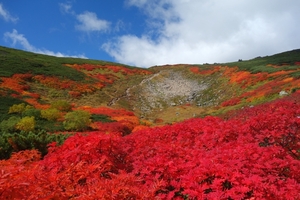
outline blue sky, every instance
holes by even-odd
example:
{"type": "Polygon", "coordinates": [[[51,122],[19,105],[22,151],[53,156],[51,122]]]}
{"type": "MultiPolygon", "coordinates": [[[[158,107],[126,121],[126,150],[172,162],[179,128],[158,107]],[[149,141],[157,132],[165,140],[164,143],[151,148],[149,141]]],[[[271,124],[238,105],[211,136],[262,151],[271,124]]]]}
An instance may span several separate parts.
{"type": "Polygon", "coordinates": [[[59,56],[69,56],[117,62],[140,67],[148,67],[156,65],[185,63],[190,64],[195,64],[236,61],[240,59],[249,59],[259,56],[263,56],[300,48],[300,1],[290,0],[286,1],[278,0],[228,0],[224,1],[216,0],[126,0],[122,1],[110,0],[92,0],[88,1],[78,0],[31,0],[27,1],[9,0],[0,0],[0,45],[44,54],[59,56]]]}

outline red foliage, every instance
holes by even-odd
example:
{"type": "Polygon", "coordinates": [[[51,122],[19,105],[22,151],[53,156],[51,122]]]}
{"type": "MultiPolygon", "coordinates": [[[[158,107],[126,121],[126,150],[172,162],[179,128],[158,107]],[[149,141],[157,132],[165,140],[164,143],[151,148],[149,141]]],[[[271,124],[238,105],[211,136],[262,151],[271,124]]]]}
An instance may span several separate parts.
{"type": "Polygon", "coordinates": [[[233,98],[222,103],[221,106],[225,107],[229,106],[233,106],[239,104],[241,100],[241,99],[237,97],[238,98],[233,98]]]}
{"type": "Polygon", "coordinates": [[[99,132],[106,133],[106,134],[113,133],[122,136],[127,135],[131,132],[133,128],[131,129],[127,126],[126,125],[119,122],[101,123],[103,122],[95,122],[90,126],[94,129],[98,130],[99,132]]]}
{"type": "Polygon", "coordinates": [[[230,116],[226,120],[215,117],[208,117],[201,119],[191,119],[177,124],[154,128],[142,129],[122,138],[114,134],[107,135],[97,131],[86,136],[78,135],[68,138],[62,146],[57,147],[52,143],[49,154],[42,160],[36,160],[26,164],[25,160],[13,162],[9,160],[0,162],[1,167],[0,176],[0,199],[187,199],[283,199],[300,199],[300,93],[296,92],[290,97],[273,102],[251,108],[246,108],[230,116]]]}

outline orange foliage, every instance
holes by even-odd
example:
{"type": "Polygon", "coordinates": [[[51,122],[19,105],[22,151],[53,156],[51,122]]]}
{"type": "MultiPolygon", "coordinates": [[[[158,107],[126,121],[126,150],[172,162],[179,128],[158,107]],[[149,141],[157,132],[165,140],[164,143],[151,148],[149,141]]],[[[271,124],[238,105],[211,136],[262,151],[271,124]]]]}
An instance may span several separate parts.
{"type": "Polygon", "coordinates": [[[41,104],[36,100],[38,99],[32,98],[27,98],[23,100],[27,101],[26,102],[38,109],[46,109],[50,107],[50,105],[41,104]]]}
{"type": "Polygon", "coordinates": [[[269,74],[268,75],[269,78],[274,77],[276,77],[289,74],[290,73],[292,72],[290,71],[279,71],[269,74]]]}
{"type": "Polygon", "coordinates": [[[285,83],[291,82],[295,79],[293,77],[289,77],[284,79],[281,81],[285,83]]]}
{"type": "Polygon", "coordinates": [[[115,120],[124,125],[127,127],[128,127],[129,130],[133,130],[134,128],[135,127],[139,125],[139,119],[135,116],[116,116],[111,118],[113,119],[111,120],[115,120]]]}
{"type": "Polygon", "coordinates": [[[222,103],[221,106],[225,107],[229,106],[233,106],[239,104],[241,100],[241,99],[237,97],[238,98],[233,98],[222,103]]]}
{"type": "Polygon", "coordinates": [[[207,75],[211,75],[215,73],[220,71],[221,70],[221,66],[212,66],[211,69],[205,70],[202,69],[198,67],[190,67],[190,71],[197,74],[207,75]]]}
{"type": "Polygon", "coordinates": [[[107,84],[111,84],[116,80],[120,78],[116,75],[116,73],[120,73],[125,76],[126,79],[128,75],[144,75],[151,74],[150,70],[135,68],[130,68],[122,66],[108,65],[102,65],[82,64],[83,65],[74,64],[72,65],[68,64],[65,66],[71,67],[79,71],[81,71],[90,77],[99,81],[99,82],[93,85],[97,88],[101,88],[105,86],[107,84]]]}
{"type": "Polygon", "coordinates": [[[130,111],[128,111],[124,109],[114,109],[106,107],[101,107],[93,108],[85,106],[84,107],[80,107],[77,109],[81,109],[89,111],[92,114],[101,114],[113,117],[124,116],[134,116],[134,113],[130,111]]]}
{"type": "Polygon", "coordinates": [[[199,67],[190,67],[190,69],[189,67],[190,71],[196,74],[199,73],[199,67]]]}
{"type": "Polygon", "coordinates": [[[251,72],[245,71],[238,71],[238,68],[236,67],[230,68],[232,67],[224,67],[224,75],[230,79],[230,83],[235,83],[240,84],[242,88],[257,84],[259,82],[267,80],[268,76],[268,73],[262,72],[254,74],[249,73],[251,72]]]}
{"type": "Polygon", "coordinates": [[[117,73],[121,72],[124,75],[144,75],[151,74],[151,72],[149,70],[136,68],[129,68],[124,66],[108,65],[100,65],[84,64],[80,65],[76,64],[71,65],[69,64],[65,66],[74,68],[81,71],[81,70],[85,70],[89,72],[90,72],[96,69],[104,69],[112,72],[113,73],[117,73]]]}
{"type": "Polygon", "coordinates": [[[251,75],[250,72],[246,71],[238,71],[240,72],[235,72],[233,76],[230,77],[230,82],[233,83],[241,83],[246,80],[250,78],[251,75]]]}
{"type": "Polygon", "coordinates": [[[21,93],[25,90],[28,90],[29,88],[29,86],[24,82],[25,81],[21,79],[14,75],[13,77],[8,77],[10,78],[4,77],[2,77],[1,79],[2,83],[1,81],[0,86],[2,88],[7,88],[15,91],[21,93]]]}
{"type": "Polygon", "coordinates": [[[20,98],[24,97],[24,100],[37,108],[44,108],[44,106],[38,103],[37,99],[41,98],[40,97],[40,94],[36,93],[33,93],[27,90],[31,89],[30,88],[26,81],[31,81],[32,78],[33,80],[33,75],[29,74],[15,74],[11,77],[3,77],[1,78],[2,82],[0,84],[0,88],[6,88],[14,91],[20,94],[11,94],[12,97],[16,98],[20,98]]]}
{"type": "Polygon", "coordinates": [[[256,99],[258,99],[272,95],[277,94],[281,91],[284,90],[291,90],[292,88],[299,87],[300,85],[300,81],[299,79],[295,80],[295,79],[290,77],[288,78],[282,79],[282,77],[278,77],[277,79],[270,81],[252,91],[247,92],[241,95],[240,97],[243,98],[247,98],[247,101],[250,102],[256,99]]]}
{"type": "MultiPolygon", "coordinates": [[[[114,109],[106,107],[101,107],[93,108],[89,106],[81,106],[83,107],[79,107],[76,109],[84,110],[89,112],[92,114],[96,114],[110,116],[112,120],[115,120],[119,128],[114,128],[117,129],[123,129],[119,127],[125,127],[127,128],[125,129],[130,131],[140,124],[138,117],[135,116],[133,112],[123,109],[114,109]]],[[[100,130],[105,132],[109,132],[113,130],[115,130],[109,126],[112,126],[109,124],[114,124],[114,122],[112,123],[107,123],[95,122],[90,126],[94,129],[100,130]]]]}
{"type": "Polygon", "coordinates": [[[92,84],[85,83],[81,83],[74,81],[66,79],[64,79],[62,80],[57,77],[52,77],[41,75],[37,75],[33,77],[34,80],[46,86],[51,87],[56,89],[69,90],[69,94],[73,97],[79,97],[81,94],[86,93],[93,93],[97,89],[101,89],[103,86],[103,84],[96,83],[96,84],[90,83],[92,84]]]}
{"type": "Polygon", "coordinates": [[[134,132],[147,129],[150,127],[148,126],[142,125],[138,125],[137,127],[136,125],[132,131],[133,132],[134,132]]]}
{"type": "Polygon", "coordinates": [[[164,122],[163,119],[157,118],[154,120],[154,123],[159,124],[159,123],[163,123],[164,122]]]}

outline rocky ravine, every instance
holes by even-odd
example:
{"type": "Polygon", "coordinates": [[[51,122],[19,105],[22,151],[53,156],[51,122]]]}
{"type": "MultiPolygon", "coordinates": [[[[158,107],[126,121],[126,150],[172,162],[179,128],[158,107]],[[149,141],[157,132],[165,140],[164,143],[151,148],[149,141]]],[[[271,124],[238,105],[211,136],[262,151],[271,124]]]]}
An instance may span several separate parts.
{"type": "Polygon", "coordinates": [[[185,77],[182,73],[178,71],[167,70],[163,70],[153,75],[142,81],[137,85],[127,89],[125,97],[130,103],[133,110],[138,110],[144,114],[151,113],[153,109],[159,109],[161,110],[168,107],[173,106],[189,103],[193,102],[197,97],[201,96],[202,91],[208,88],[208,84],[207,84],[202,81],[190,79],[185,77]]]}

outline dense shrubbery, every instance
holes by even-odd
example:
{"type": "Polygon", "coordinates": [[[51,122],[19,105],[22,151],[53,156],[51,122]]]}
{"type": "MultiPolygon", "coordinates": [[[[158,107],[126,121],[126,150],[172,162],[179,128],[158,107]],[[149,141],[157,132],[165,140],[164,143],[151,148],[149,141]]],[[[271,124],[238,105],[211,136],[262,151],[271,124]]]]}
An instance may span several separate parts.
{"type": "Polygon", "coordinates": [[[47,145],[52,142],[62,143],[71,134],[60,134],[56,133],[68,130],[75,131],[79,131],[90,129],[89,124],[90,126],[91,121],[96,122],[114,122],[107,115],[95,114],[91,115],[89,112],[80,110],[70,111],[71,107],[70,104],[63,101],[57,101],[59,102],[54,102],[50,108],[40,110],[36,109],[26,103],[14,104],[9,107],[8,114],[5,119],[0,122],[0,159],[8,159],[12,152],[16,152],[26,150],[36,149],[41,152],[42,157],[47,154],[47,145]],[[63,115],[65,115],[65,119],[63,119],[63,115]]]}
{"type": "Polygon", "coordinates": [[[28,132],[23,131],[19,132],[0,132],[0,159],[7,159],[10,157],[13,152],[18,152],[24,150],[30,150],[34,149],[38,150],[41,154],[42,156],[46,155],[48,151],[47,147],[50,143],[55,142],[60,145],[64,142],[64,140],[70,136],[72,135],[70,134],[50,134],[45,131],[33,132],[28,132]]]}
{"type": "Polygon", "coordinates": [[[220,200],[237,199],[300,199],[300,110],[299,93],[295,93],[293,99],[287,100],[279,100],[275,102],[242,110],[225,120],[215,117],[208,117],[201,119],[193,119],[173,125],[137,131],[127,136],[123,137],[113,134],[107,135],[96,132],[84,136],[78,135],[68,138],[62,146],[58,147],[52,144],[48,154],[42,160],[38,161],[39,155],[34,151],[26,151],[22,153],[15,154],[8,160],[0,162],[1,169],[0,178],[1,198],[20,199],[100,199],[216,199],[220,200]]]}

